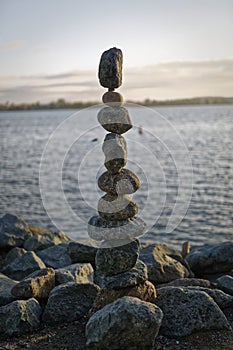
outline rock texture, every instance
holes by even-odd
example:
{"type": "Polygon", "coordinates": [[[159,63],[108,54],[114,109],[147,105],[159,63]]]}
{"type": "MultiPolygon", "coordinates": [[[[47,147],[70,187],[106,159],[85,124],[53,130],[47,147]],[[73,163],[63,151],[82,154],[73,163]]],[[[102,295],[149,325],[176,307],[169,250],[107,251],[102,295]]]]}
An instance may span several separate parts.
{"type": "Polygon", "coordinates": [[[117,350],[121,349],[134,350],[151,350],[153,347],[154,340],[158,333],[161,323],[163,315],[161,310],[154,304],[141,301],[139,299],[131,297],[123,297],[108,305],[93,315],[89,320],[86,327],[87,347],[88,350],[117,350]]]}
{"type": "Polygon", "coordinates": [[[40,323],[41,308],[38,302],[34,299],[30,299],[26,301],[21,300],[19,301],[14,301],[7,305],[0,307],[0,333],[4,333],[8,335],[12,335],[12,334],[29,332],[39,327],[40,323]]]}
{"type": "Polygon", "coordinates": [[[123,97],[120,93],[113,91],[107,91],[102,97],[102,101],[107,105],[113,107],[120,107],[123,103],[123,97]]]}
{"type": "Polygon", "coordinates": [[[11,263],[3,267],[2,272],[11,278],[17,280],[21,280],[33,272],[44,268],[46,267],[42,260],[33,252],[29,251],[12,261],[11,263]]]}
{"type": "Polygon", "coordinates": [[[26,240],[24,244],[24,248],[27,250],[36,251],[42,250],[50,247],[70,240],[63,232],[59,231],[60,232],[51,232],[35,235],[37,236],[30,237],[26,240]]]}
{"type": "Polygon", "coordinates": [[[12,288],[11,292],[14,297],[18,299],[26,299],[30,298],[41,299],[47,298],[50,292],[55,286],[55,273],[53,269],[51,268],[45,268],[38,271],[36,271],[27,277],[17,284],[12,288]]]}
{"type": "Polygon", "coordinates": [[[43,314],[42,318],[45,323],[51,324],[56,323],[69,322],[77,320],[81,318],[91,307],[96,297],[99,290],[98,286],[91,284],[79,284],[75,282],[68,282],[68,283],[60,285],[54,288],[51,292],[43,314]]]}
{"type": "Polygon", "coordinates": [[[68,245],[67,249],[67,253],[69,256],[73,264],[74,263],[90,263],[93,265],[95,265],[95,258],[97,250],[97,248],[95,247],[80,243],[81,242],[70,242],[68,245]]]}
{"type": "Polygon", "coordinates": [[[68,242],[64,242],[64,243],[59,244],[37,252],[37,254],[41,259],[47,267],[51,267],[55,269],[61,268],[72,264],[70,257],[67,252],[68,247],[69,243],[68,242]]]}
{"type": "Polygon", "coordinates": [[[225,242],[218,245],[206,245],[198,247],[192,250],[190,254],[188,254],[186,258],[191,268],[197,276],[201,276],[205,274],[211,274],[231,271],[233,268],[233,242],[225,242]]]}
{"type": "Polygon", "coordinates": [[[127,271],[132,269],[135,265],[137,261],[139,254],[140,245],[138,240],[135,240],[127,244],[123,244],[114,248],[102,248],[98,249],[96,256],[96,269],[98,274],[106,276],[111,276],[119,274],[127,271]]]}
{"type": "Polygon", "coordinates": [[[100,110],[97,116],[97,118],[102,127],[106,130],[112,133],[121,134],[125,133],[126,132],[132,128],[132,123],[127,109],[121,106],[122,107],[105,107],[100,110]]]}
{"type": "Polygon", "coordinates": [[[61,284],[69,282],[86,283],[93,283],[93,279],[94,271],[92,265],[89,263],[84,263],[82,264],[78,263],[59,269],[55,270],[56,285],[57,284],[61,284]]]}
{"type": "Polygon", "coordinates": [[[233,277],[228,275],[225,275],[220,277],[215,281],[217,282],[217,286],[226,293],[233,295],[233,277]]]}
{"type": "Polygon", "coordinates": [[[113,47],[103,53],[100,60],[98,77],[99,77],[100,84],[104,87],[111,89],[118,88],[122,83],[122,65],[123,57],[122,52],[119,48],[113,47]]]}
{"type": "Polygon", "coordinates": [[[112,247],[115,246],[114,241],[124,240],[128,243],[133,239],[142,235],[146,230],[146,225],[144,221],[139,217],[131,219],[119,221],[112,221],[106,220],[98,216],[93,216],[88,223],[88,233],[91,238],[97,241],[109,241],[108,247],[112,247]]]}
{"type": "Polygon", "coordinates": [[[116,174],[113,174],[109,172],[105,172],[99,177],[98,181],[98,185],[99,187],[102,191],[107,192],[113,195],[116,195],[131,194],[135,192],[139,189],[140,185],[139,179],[138,178],[134,173],[127,169],[123,169],[116,174]]]}
{"type": "Polygon", "coordinates": [[[98,212],[101,217],[106,220],[113,221],[118,221],[127,220],[132,218],[137,215],[138,211],[138,207],[135,201],[132,200],[130,196],[126,195],[113,195],[108,193],[101,198],[100,199],[98,203],[98,212]]]}
{"type": "Polygon", "coordinates": [[[230,330],[230,326],[225,316],[221,310],[211,297],[203,291],[191,290],[189,288],[173,287],[163,288],[158,290],[156,304],[162,309],[164,316],[160,330],[160,334],[169,337],[182,337],[198,331],[217,330],[230,330]]]}
{"type": "Polygon", "coordinates": [[[154,286],[150,281],[146,281],[142,283],[135,286],[123,288],[121,289],[109,289],[111,290],[105,289],[101,289],[98,294],[90,311],[91,315],[92,314],[101,309],[106,305],[111,303],[118,299],[123,297],[125,296],[129,296],[137,298],[143,301],[150,302],[155,302],[156,295],[156,291],[154,286]]]}
{"type": "Polygon", "coordinates": [[[22,219],[15,215],[7,213],[0,220],[0,248],[7,248],[16,247],[14,246],[22,247],[24,243],[24,242],[28,237],[32,236],[32,234],[28,226],[22,219]]]}
{"type": "Polygon", "coordinates": [[[4,275],[5,274],[0,273],[0,306],[3,306],[10,303],[15,300],[14,296],[11,293],[12,288],[17,284],[17,282],[11,279],[4,275]]]}
{"type": "Polygon", "coordinates": [[[147,266],[148,270],[148,276],[149,280],[156,284],[169,282],[180,278],[184,278],[189,277],[189,272],[187,268],[182,264],[178,261],[167,254],[167,253],[171,253],[166,245],[158,244],[151,244],[141,249],[140,258],[147,266]]]}
{"type": "Polygon", "coordinates": [[[119,289],[137,285],[142,283],[147,280],[148,276],[147,274],[147,270],[146,266],[142,261],[138,260],[136,264],[132,269],[120,274],[115,275],[107,277],[99,274],[95,272],[94,279],[95,283],[101,287],[101,288],[112,289],[119,289]]]}
{"type": "Polygon", "coordinates": [[[106,135],[102,148],[103,152],[105,156],[105,166],[109,172],[114,173],[112,174],[117,173],[126,165],[127,157],[127,147],[126,142],[123,136],[114,133],[110,133],[106,135]]]}

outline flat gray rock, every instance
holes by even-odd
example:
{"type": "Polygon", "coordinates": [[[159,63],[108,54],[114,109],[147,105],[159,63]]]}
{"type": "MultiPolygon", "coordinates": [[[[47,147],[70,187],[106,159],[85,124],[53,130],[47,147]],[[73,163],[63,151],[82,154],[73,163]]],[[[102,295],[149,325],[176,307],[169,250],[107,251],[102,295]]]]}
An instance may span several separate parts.
{"type": "Polygon", "coordinates": [[[226,272],[233,270],[233,242],[225,242],[217,245],[206,245],[194,248],[186,257],[187,260],[192,270],[197,276],[201,276],[205,274],[212,274],[226,272]]]}
{"type": "Polygon", "coordinates": [[[28,226],[22,219],[15,215],[7,213],[1,218],[0,219],[0,248],[8,248],[18,246],[18,247],[22,247],[24,243],[24,242],[28,237],[32,236],[32,234],[28,226]]]}
{"type": "Polygon", "coordinates": [[[33,251],[37,251],[42,250],[61,243],[64,242],[70,241],[70,239],[63,232],[59,231],[60,232],[50,232],[36,235],[27,239],[24,244],[24,248],[27,250],[33,251]]]}
{"type": "Polygon", "coordinates": [[[149,350],[153,349],[154,340],[158,333],[161,323],[163,315],[162,311],[154,304],[142,301],[137,298],[131,297],[123,297],[106,306],[94,314],[89,320],[86,326],[86,336],[87,340],[86,345],[88,350],[117,350],[121,349],[134,350],[149,350]]]}
{"type": "Polygon", "coordinates": [[[231,330],[230,326],[224,314],[215,302],[206,292],[195,289],[176,287],[171,287],[167,288],[162,288],[157,290],[157,296],[155,303],[162,309],[164,316],[160,330],[160,334],[170,338],[182,337],[199,331],[216,330],[231,330]]]}
{"type": "Polygon", "coordinates": [[[46,267],[42,260],[33,252],[29,251],[12,261],[13,262],[3,267],[2,272],[8,276],[9,277],[16,280],[21,280],[26,277],[34,271],[42,269],[46,267]]]}
{"type": "Polygon", "coordinates": [[[81,243],[79,242],[73,241],[69,243],[67,249],[67,253],[69,256],[73,264],[74,263],[91,263],[94,267],[95,263],[95,258],[97,250],[97,247],[92,246],[81,243]]]}
{"type": "Polygon", "coordinates": [[[54,288],[51,292],[42,317],[43,322],[50,324],[56,323],[71,322],[80,319],[91,307],[96,297],[99,290],[99,287],[93,284],[79,284],[75,282],[68,282],[68,283],[60,285],[54,288]]]}
{"type": "Polygon", "coordinates": [[[138,240],[135,240],[127,244],[124,244],[124,240],[121,246],[119,246],[112,248],[99,248],[96,255],[96,270],[98,274],[107,276],[111,276],[125,272],[132,269],[135,265],[139,256],[140,244],[138,240]]]}
{"type": "Polygon", "coordinates": [[[112,276],[104,276],[100,275],[97,273],[94,274],[94,282],[102,288],[111,289],[119,289],[137,285],[142,283],[146,281],[148,279],[147,268],[145,264],[142,261],[138,260],[135,266],[130,270],[126,272],[112,276]]]}
{"type": "Polygon", "coordinates": [[[13,280],[1,273],[0,274],[0,306],[3,306],[10,303],[15,300],[14,296],[11,294],[11,290],[18,282],[13,280]]]}
{"type": "Polygon", "coordinates": [[[127,109],[123,107],[105,107],[100,110],[97,116],[98,121],[104,129],[112,133],[122,134],[126,132],[132,128],[132,123],[127,109]]]}
{"type": "Polygon", "coordinates": [[[158,244],[150,244],[141,249],[140,255],[140,259],[147,265],[148,271],[148,276],[149,280],[156,284],[164,283],[172,281],[177,279],[189,277],[189,271],[182,263],[168,255],[169,253],[172,254],[172,251],[166,245],[158,244]]]}
{"type": "Polygon", "coordinates": [[[101,56],[98,75],[100,83],[102,86],[110,89],[118,88],[122,83],[122,64],[123,58],[122,51],[119,49],[115,47],[112,48],[104,52],[101,56]]]}
{"type": "Polygon", "coordinates": [[[0,332],[7,335],[18,334],[22,334],[30,332],[39,327],[40,323],[41,308],[37,300],[33,299],[31,299],[24,301],[25,300],[15,301],[7,305],[0,307],[0,332]]]}
{"type": "Polygon", "coordinates": [[[226,293],[233,295],[233,277],[228,275],[224,275],[224,276],[219,277],[216,281],[218,287],[226,293]]]}
{"type": "Polygon", "coordinates": [[[112,247],[118,246],[118,242],[122,240],[128,240],[128,243],[133,239],[142,235],[146,232],[147,227],[145,222],[139,217],[127,220],[121,221],[111,221],[105,220],[99,216],[92,216],[88,223],[88,233],[91,239],[98,241],[105,241],[105,247],[111,248],[112,247]]]}
{"type": "Polygon", "coordinates": [[[102,149],[105,156],[105,166],[109,172],[113,173],[117,173],[119,171],[126,165],[127,157],[127,145],[125,140],[123,136],[114,133],[110,133],[105,136],[105,137],[102,149]]]}
{"type": "Polygon", "coordinates": [[[92,266],[90,263],[86,263],[80,264],[82,263],[76,263],[78,264],[73,264],[64,268],[62,268],[55,270],[55,274],[56,284],[61,284],[69,282],[86,283],[93,283],[93,277],[94,271],[92,266]]]}
{"type": "Polygon", "coordinates": [[[51,268],[45,268],[40,270],[36,271],[21,281],[12,288],[11,292],[14,297],[18,299],[29,299],[27,298],[43,299],[47,298],[50,292],[55,286],[55,271],[51,268]]]}
{"type": "Polygon", "coordinates": [[[55,269],[61,268],[72,264],[71,259],[67,252],[69,242],[65,242],[59,244],[37,252],[37,254],[41,259],[47,267],[51,267],[55,269]]]}

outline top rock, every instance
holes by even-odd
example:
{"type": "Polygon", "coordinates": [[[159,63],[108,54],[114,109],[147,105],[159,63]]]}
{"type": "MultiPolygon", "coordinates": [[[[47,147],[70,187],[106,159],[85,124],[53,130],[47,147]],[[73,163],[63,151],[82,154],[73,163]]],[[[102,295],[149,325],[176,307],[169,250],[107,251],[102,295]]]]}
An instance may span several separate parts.
{"type": "Polygon", "coordinates": [[[98,75],[100,83],[102,86],[110,89],[114,89],[119,87],[122,83],[122,64],[123,58],[122,51],[115,47],[103,52],[103,53],[100,60],[99,69],[99,73],[98,75]]]}

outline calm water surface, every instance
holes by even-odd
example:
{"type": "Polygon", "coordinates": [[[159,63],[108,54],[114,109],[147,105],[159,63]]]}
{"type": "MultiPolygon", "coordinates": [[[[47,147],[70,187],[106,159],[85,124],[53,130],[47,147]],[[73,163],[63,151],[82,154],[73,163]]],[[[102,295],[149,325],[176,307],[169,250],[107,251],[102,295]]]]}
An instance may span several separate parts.
{"type": "MultiPolygon", "coordinates": [[[[128,146],[128,168],[136,172],[141,181],[141,187],[134,197],[141,210],[140,215],[148,222],[149,232],[142,238],[146,241],[159,241],[178,247],[183,241],[188,240],[194,244],[213,243],[233,239],[233,169],[233,105],[226,106],[194,106],[153,108],[145,118],[138,107],[130,106],[130,113],[135,124],[144,126],[143,134],[139,135],[137,127],[125,134],[128,146]],[[181,212],[173,212],[176,203],[181,203],[181,212]],[[174,220],[169,232],[168,225],[171,215],[174,220]],[[181,218],[183,220],[175,227],[181,218]]],[[[86,229],[88,218],[94,214],[98,199],[102,194],[96,184],[96,179],[104,170],[104,159],[101,147],[105,131],[99,127],[96,121],[97,108],[92,108],[88,113],[80,115],[70,130],[70,125],[61,129],[58,140],[54,140],[53,153],[42,161],[43,185],[46,189],[46,199],[49,204],[49,218],[43,205],[39,185],[39,169],[43,151],[51,133],[65,120],[76,112],[70,110],[42,111],[0,112],[0,216],[9,211],[21,215],[28,223],[54,229],[54,223],[74,239],[88,238],[86,229]],[[62,181],[63,197],[56,189],[57,163],[66,150],[66,154],[63,160],[62,181]],[[79,131],[75,142],[70,143],[76,129],[79,131]],[[70,215],[66,212],[64,202],[70,209],[70,215]]]]}

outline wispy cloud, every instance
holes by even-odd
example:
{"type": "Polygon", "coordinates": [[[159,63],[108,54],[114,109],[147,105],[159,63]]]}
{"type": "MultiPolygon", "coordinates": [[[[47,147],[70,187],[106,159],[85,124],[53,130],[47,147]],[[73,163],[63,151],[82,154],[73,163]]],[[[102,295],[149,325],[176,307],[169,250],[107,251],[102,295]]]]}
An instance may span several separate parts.
{"type": "MultiPolygon", "coordinates": [[[[142,100],[146,98],[159,99],[185,98],[199,96],[233,96],[233,59],[225,59],[224,60],[184,61],[162,62],[150,66],[130,68],[124,70],[124,78],[123,85],[120,90],[124,95],[126,99],[135,100],[142,100]]],[[[100,101],[104,89],[99,85],[96,71],[92,70],[84,71],[77,70],[53,75],[41,75],[14,77],[13,76],[1,77],[0,90],[0,101],[27,102],[32,102],[36,101],[47,102],[62,97],[68,100],[93,100],[100,101]]]]}
{"type": "Polygon", "coordinates": [[[15,41],[4,42],[0,42],[0,51],[8,51],[15,50],[19,48],[23,45],[23,41],[21,40],[13,40],[15,41]]]}

